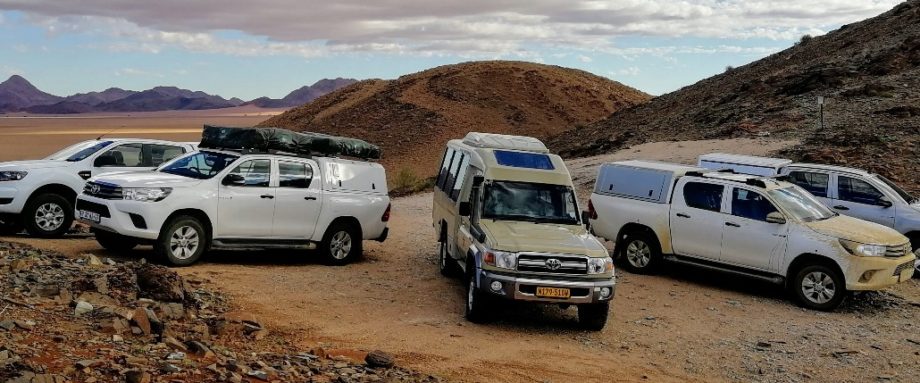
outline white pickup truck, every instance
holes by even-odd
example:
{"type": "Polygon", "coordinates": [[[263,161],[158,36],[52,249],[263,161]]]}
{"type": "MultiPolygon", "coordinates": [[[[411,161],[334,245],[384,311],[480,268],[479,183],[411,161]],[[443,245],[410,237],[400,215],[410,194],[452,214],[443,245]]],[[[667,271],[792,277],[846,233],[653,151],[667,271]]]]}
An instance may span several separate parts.
{"type": "MultiPolygon", "coordinates": [[[[881,224],[892,228],[910,238],[913,252],[920,254],[920,198],[911,195],[895,183],[880,175],[854,168],[818,164],[794,163],[789,159],[759,157],[719,153],[713,153],[700,156],[698,166],[712,170],[728,169],[738,173],[772,176],[781,176],[785,180],[799,186],[808,191],[828,207],[842,214],[881,224]]],[[[915,265],[916,275],[920,274],[920,259],[915,265]]]]}
{"type": "Polygon", "coordinates": [[[15,233],[25,228],[31,235],[43,237],[59,237],[69,230],[74,219],[74,201],[87,180],[92,176],[115,172],[152,170],[163,163],[196,149],[194,144],[156,140],[119,138],[115,139],[102,138],[74,144],[41,160],[0,162],[0,233],[15,233]]]}
{"type": "Polygon", "coordinates": [[[839,305],[848,291],[881,289],[911,279],[915,258],[906,237],[885,226],[834,213],[799,186],[774,179],[710,171],[695,167],[646,161],[625,161],[602,165],[590,200],[588,214],[591,227],[596,235],[614,241],[616,253],[625,260],[624,265],[628,270],[641,273],[650,272],[664,260],[745,275],[786,285],[804,307],[828,311],[839,305]]]}
{"type": "Polygon", "coordinates": [[[390,207],[384,168],[377,163],[328,157],[316,157],[204,149],[165,164],[153,172],[116,174],[91,178],[78,198],[76,208],[81,221],[91,225],[98,241],[103,247],[115,251],[128,251],[140,243],[153,243],[156,254],[172,265],[183,266],[193,264],[209,248],[251,249],[258,248],[318,248],[326,263],[343,266],[362,254],[362,240],[385,240],[390,207]]]}

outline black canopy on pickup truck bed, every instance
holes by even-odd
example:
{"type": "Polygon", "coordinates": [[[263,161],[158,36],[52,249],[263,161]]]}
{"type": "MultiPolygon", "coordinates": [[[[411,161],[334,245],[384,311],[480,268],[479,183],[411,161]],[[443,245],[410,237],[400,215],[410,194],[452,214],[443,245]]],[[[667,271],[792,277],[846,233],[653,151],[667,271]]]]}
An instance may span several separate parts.
{"type": "Polygon", "coordinates": [[[285,129],[275,128],[254,128],[224,127],[205,125],[199,147],[204,148],[238,150],[247,150],[261,152],[280,151],[299,155],[342,156],[354,157],[364,159],[379,159],[382,155],[379,147],[362,140],[310,132],[296,132],[285,129]]]}

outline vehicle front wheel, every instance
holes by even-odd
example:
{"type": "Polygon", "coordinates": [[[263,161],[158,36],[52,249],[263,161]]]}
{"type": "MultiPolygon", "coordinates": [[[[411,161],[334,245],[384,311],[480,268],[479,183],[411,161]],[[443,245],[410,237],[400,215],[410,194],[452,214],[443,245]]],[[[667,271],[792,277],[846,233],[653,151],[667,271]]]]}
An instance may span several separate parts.
{"type": "Polygon", "coordinates": [[[465,316],[468,321],[475,323],[486,323],[490,318],[488,299],[487,295],[476,287],[475,266],[468,266],[467,281],[467,294],[465,310],[465,316]]]}
{"type": "Polygon", "coordinates": [[[834,309],[840,305],[846,296],[845,283],[841,274],[835,269],[822,264],[814,264],[801,268],[795,275],[791,287],[799,303],[806,308],[824,311],[829,311],[834,309]]]}
{"type": "Polygon", "coordinates": [[[208,234],[203,225],[197,218],[190,216],[177,216],[167,224],[157,240],[154,247],[155,253],[172,266],[187,266],[196,262],[206,250],[209,239],[208,234]]]}
{"type": "Polygon", "coordinates": [[[358,258],[362,253],[362,239],[357,229],[352,225],[345,223],[336,223],[329,227],[320,245],[320,250],[326,263],[330,265],[339,266],[347,264],[358,258]]]}
{"type": "Polygon", "coordinates": [[[74,208],[72,202],[59,194],[45,193],[34,197],[27,203],[22,213],[22,218],[26,231],[33,236],[47,238],[54,238],[63,236],[70,228],[74,219],[74,208]]]}
{"type": "Polygon", "coordinates": [[[585,329],[593,331],[600,331],[605,327],[609,314],[609,302],[601,302],[603,303],[585,304],[577,306],[579,320],[579,324],[585,329]]]}
{"type": "Polygon", "coordinates": [[[94,235],[98,243],[107,250],[115,252],[126,252],[132,250],[139,244],[137,240],[133,238],[114,233],[98,230],[94,230],[94,235]]]}
{"type": "Polygon", "coordinates": [[[620,257],[623,260],[624,266],[628,271],[639,274],[647,274],[652,273],[661,261],[660,251],[657,243],[647,234],[639,232],[628,233],[620,243],[622,249],[619,249],[620,257]]]}

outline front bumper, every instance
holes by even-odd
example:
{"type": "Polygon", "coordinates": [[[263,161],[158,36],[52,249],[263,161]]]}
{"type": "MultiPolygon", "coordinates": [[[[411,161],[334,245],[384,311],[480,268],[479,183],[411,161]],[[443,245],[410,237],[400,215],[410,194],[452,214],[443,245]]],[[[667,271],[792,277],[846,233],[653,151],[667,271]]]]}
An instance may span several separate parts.
{"type": "MultiPolygon", "coordinates": [[[[15,214],[19,214],[23,209],[28,196],[18,187],[10,185],[0,185],[0,213],[15,214]]],[[[14,181],[4,182],[4,184],[13,183],[14,181]]]]}
{"type": "Polygon", "coordinates": [[[560,280],[529,277],[519,277],[480,270],[478,277],[478,288],[493,295],[514,300],[562,304],[582,304],[597,303],[611,300],[615,294],[615,278],[588,280],[560,280]],[[571,298],[550,298],[536,296],[536,287],[568,288],[571,292],[571,298]],[[501,283],[501,288],[497,291],[492,289],[491,284],[496,281],[501,283]],[[601,292],[605,288],[609,288],[610,296],[602,297],[601,292]]]}
{"type": "Polygon", "coordinates": [[[101,230],[139,239],[154,240],[159,237],[159,230],[169,213],[168,209],[163,209],[158,202],[144,202],[120,200],[109,200],[83,194],[78,196],[75,215],[79,220],[95,229],[101,230]],[[79,211],[90,204],[96,206],[92,209],[85,209],[90,211],[101,210],[105,213],[100,215],[100,222],[94,222],[79,218],[79,211]],[[144,227],[139,227],[138,217],[142,218],[144,227]]]}
{"type": "Polygon", "coordinates": [[[913,254],[896,258],[874,257],[858,257],[850,263],[846,271],[846,280],[847,290],[877,290],[910,280],[913,275],[917,259],[913,254]]]}

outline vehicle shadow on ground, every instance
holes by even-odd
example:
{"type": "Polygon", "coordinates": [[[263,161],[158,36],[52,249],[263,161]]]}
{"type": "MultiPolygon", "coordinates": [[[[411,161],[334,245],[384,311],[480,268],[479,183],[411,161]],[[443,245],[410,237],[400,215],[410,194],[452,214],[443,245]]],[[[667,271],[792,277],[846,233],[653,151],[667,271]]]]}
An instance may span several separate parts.
{"type": "MultiPolygon", "coordinates": [[[[205,253],[197,263],[190,266],[213,264],[249,266],[304,266],[311,265],[326,266],[317,250],[278,249],[266,250],[221,250],[212,250],[205,253]]],[[[145,259],[149,262],[169,266],[162,260],[157,257],[151,246],[138,246],[135,250],[124,252],[115,252],[100,248],[96,253],[97,255],[125,261],[145,259]]],[[[358,264],[370,261],[366,254],[349,264],[358,264]]]]}

